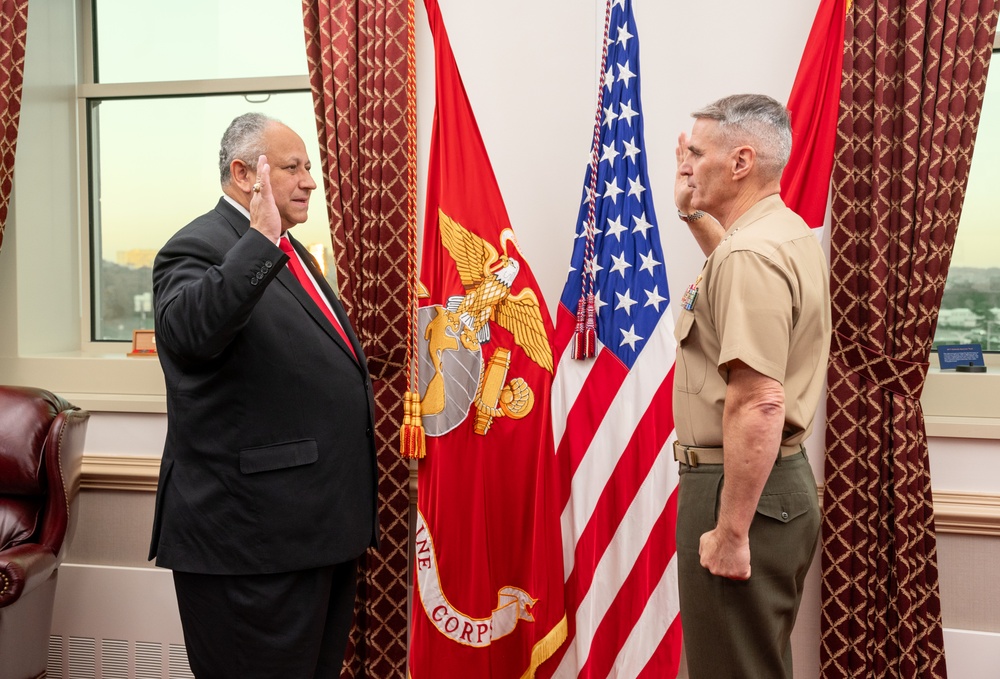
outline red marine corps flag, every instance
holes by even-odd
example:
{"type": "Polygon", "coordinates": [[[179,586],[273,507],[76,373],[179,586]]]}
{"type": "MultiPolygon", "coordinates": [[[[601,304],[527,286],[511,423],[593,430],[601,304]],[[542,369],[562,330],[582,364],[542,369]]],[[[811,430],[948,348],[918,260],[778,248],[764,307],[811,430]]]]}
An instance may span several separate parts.
{"type": "Polygon", "coordinates": [[[458,72],[436,0],[424,0],[435,45],[436,102],[429,156],[421,277],[425,291],[417,317],[419,407],[426,436],[426,457],[419,462],[414,564],[416,588],[413,605],[410,668],[411,679],[532,677],[537,667],[559,647],[566,635],[556,476],[550,405],[553,374],[552,323],[534,278],[518,247],[496,180],[458,72]]]}
{"type": "Polygon", "coordinates": [[[833,165],[842,78],[846,15],[850,0],[821,0],[808,38],[787,105],[791,115],[793,142],[791,156],[783,174],[781,196],[786,205],[802,217],[814,229],[823,226],[827,210],[827,202],[833,165]]]}

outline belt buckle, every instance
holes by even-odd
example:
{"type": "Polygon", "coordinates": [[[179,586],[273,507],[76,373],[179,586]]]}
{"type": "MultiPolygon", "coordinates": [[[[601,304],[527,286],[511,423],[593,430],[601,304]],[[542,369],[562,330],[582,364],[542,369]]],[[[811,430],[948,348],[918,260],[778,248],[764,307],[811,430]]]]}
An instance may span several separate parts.
{"type": "Polygon", "coordinates": [[[674,443],[676,457],[681,458],[678,461],[690,467],[694,468],[698,466],[698,458],[697,453],[688,446],[681,444],[676,440],[674,443]]]}

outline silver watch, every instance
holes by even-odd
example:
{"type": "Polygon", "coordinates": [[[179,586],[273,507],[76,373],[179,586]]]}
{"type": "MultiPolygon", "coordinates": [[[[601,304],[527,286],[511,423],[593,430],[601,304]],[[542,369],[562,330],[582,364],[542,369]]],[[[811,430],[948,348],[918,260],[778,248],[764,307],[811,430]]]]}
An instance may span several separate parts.
{"type": "Polygon", "coordinates": [[[706,213],[701,210],[696,210],[688,214],[681,212],[679,208],[677,211],[677,216],[682,220],[689,223],[697,220],[703,217],[706,213]]]}

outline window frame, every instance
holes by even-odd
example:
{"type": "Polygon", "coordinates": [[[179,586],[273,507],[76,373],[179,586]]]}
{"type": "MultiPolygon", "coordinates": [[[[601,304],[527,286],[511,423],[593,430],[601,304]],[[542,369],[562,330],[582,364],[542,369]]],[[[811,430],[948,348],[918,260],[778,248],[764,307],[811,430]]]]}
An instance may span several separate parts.
{"type": "Polygon", "coordinates": [[[93,340],[97,322],[94,317],[95,287],[94,267],[96,255],[93,251],[95,246],[94,224],[96,220],[92,209],[91,198],[94,193],[95,161],[90,153],[93,143],[94,124],[91,114],[91,102],[127,99],[159,99],[171,97],[223,96],[228,95],[262,95],[311,91],[308,75],[160,81],[122,82],[100,83],[98,79],[96,40],[98,28],[95,18],[95,0],[77,0],[80,16],[78,33],[81,37],[81,47],[78,57],[80,64],[80,78],[76,88],[77,116],[77,133],[80,146],[78,155],[79,165],[80,226],[84,247],[81,253],[81,288],[84,292],[80,336],[80,352],[86,356],[104,356],[120,347],[126,352],[131,348],[128,342],[117,340],[93,340]]]}
{"type": "Polygon", "coordinates": [[[96,220],[91,199],[94,194],[94,182],[98,180],[97,157],[92,153],[96,126],[93,104],[121,100],[184,98],[241,95],[247,96],[292,93],[305,93],[310,91],[308,75],[187,81],[156,81],[136,83],[82,83],[77,89],[78,120],[80,125],[80,177],[85,178],[80,187],[81,216],[84,222],[87,251],[82,263],[87,292],[83,300],[83,315],[87,321],[81,328],[81,348],[86,353],[107,353],[110,347],[129,345],[121,340],[93,339],[97,324],[94,307],[98,291],[95,287],[94,265],[100,258],[96,251],[98,234],[94,232],[96,220]]]}

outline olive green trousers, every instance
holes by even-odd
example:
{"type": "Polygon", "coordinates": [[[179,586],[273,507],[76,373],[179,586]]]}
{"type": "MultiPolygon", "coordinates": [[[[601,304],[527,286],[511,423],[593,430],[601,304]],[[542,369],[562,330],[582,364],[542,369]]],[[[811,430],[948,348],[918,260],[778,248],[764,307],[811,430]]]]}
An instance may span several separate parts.
{"type": "Polygon", "coordinates": [[[737,581],[715,576],[699,564],[699,537],[716,526],[721,491],[725,481],[722,464],[691,466],[680,464],[677,528],[677,548],[680,609],[689,679],[792,679],[792,659],[790,637],[801,600],[803,584],[818,541],[820,518],[815,478],[804,452],[777,460],[763,490],[750,530],[751,576],[748,581],[737,581]]]}

